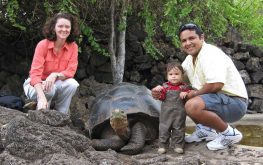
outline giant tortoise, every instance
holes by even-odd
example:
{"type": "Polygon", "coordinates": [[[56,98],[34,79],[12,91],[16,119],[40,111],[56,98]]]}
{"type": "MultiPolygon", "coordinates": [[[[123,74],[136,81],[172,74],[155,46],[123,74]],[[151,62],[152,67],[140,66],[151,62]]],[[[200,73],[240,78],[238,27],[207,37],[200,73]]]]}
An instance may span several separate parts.
{"type": "Polygon", "coordinates": [[[105,150],[112,149],[125,154],[136,154],[140,152],[143,148],[146,141],[152,141],[158,137],[158,130],[160,109],[161,105],[160,101],[156,100],[152,98],[150,90],[145,87],[129,83],[121,83],[112,87],[112,88],[96,97],[91,105],[89,123],[89,130],[90,136],[92,140],[92,146],[97,150],[105,150]]]}

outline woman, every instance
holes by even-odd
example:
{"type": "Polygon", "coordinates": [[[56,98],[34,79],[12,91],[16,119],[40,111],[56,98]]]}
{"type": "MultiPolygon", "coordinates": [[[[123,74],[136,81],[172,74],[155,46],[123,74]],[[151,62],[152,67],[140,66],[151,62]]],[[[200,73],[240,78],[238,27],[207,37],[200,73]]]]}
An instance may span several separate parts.
{"type": "Polygon", "coordinates": [[[66,114],[68,113],[71,100],[77,89],[79,85],[77,81],[73,78],[76,72],[77,67],[78,63],[78,45],[73,41],[78,37],[79,33],[79,28],[78,23],[76,18],[71,15],[67,13],[59,13],[47,21],[43,28],[43,35],[46,37],[38,43],[36,47],[31,67],[28,78],[23,85],[25,94],[29,99],[37,101],[37,109],[49,109],[52,104],[52,109],[55,109],[61,112],[66,114]]]}

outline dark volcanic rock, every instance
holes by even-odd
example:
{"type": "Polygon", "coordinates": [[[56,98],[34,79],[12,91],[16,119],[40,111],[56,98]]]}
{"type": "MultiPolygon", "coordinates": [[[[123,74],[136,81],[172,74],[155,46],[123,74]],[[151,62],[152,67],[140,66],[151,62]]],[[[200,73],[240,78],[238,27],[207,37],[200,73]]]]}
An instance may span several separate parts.
{"type": "Polygon", "coordinates": [[[262,164],[263,160],[263,147],[252,147],[239,145],[235,145],[224,150],[214,151],[209,151],[206,147],[206,142],[186,144],[184,154],[180,154],[174,153],[172,149],[169,149],[167,153],[163,155],[157,155],[158,140],[154,141],[151,145],[146,144],[141,154],[131,156],[118,153],[112,150],[104,151],[95,151],[90,145],[90,139],[84,136],[81,132],[74,130],[74,127],[71,127],[71,121],[69,121],[68,116],[54,110],[46,111],[31,111],[28,115],[19,111],[12,109],[0,107],[0,165],[60,165],[62,164],[67,165],[95,165],[143,165],[147,164],[156,165],[180,165],[184,164],[196,165],[205,164],[210,165],[219,164],[217,165],[226,164],[230,165],[247,164],[262,164]]]}
{"type": "Polygon", "coordinates": [[[34,111],[30,110],[27,115],[28,119],[34,122],[40,123],[52,126],[58,126],[62,127],[70,124],[71,122],[70,117],[67,115],[59,112],[55,110],[48,110],[34,111]]]}
{"type": "Polygon", "coordinates": [[[6,131],[3,144],[6,150],[12,155],[28,160],[34,160],[43,158],[47,155],[57,153],[69,155],[73,156],[77,156],[77,152],[82,152],[89,148],[89,139],[83,135],[79,134],[72,130],[68,127],[50,127],[50,126],[33,122],[25,117],[19,116],[9,122],[6,127],[6,131]]]}

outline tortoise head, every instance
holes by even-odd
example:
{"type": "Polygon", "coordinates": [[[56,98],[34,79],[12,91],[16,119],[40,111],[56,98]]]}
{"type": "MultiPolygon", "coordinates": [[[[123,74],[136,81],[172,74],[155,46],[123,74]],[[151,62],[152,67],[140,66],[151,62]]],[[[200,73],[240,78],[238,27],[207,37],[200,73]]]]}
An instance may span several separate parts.
{"type": "Polygon", "coordinates": [[[128,126],[128,122],[127,115],[123,110],[119,109],[114,109],[111,114],[110,120],[110,124],[111,126],[117,134],[125,134],[125,133],[127,130],[128,126]]]}

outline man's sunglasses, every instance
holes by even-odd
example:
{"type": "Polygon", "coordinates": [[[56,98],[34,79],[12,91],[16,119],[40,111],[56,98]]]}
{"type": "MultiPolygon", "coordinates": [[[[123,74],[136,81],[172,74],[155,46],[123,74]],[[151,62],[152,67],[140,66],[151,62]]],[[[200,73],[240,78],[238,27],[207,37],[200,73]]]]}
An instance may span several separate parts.
{"type": "Polygon", "coordinates": [[[187,23],[189,24],[185,24],[180,27],[179,32],[181,32],[186,29],[200,29],[197,27],[198,26],[192,23],[187,23]]]}
{"type": "Polygon", "coordinates": [[[198,35],[204,34],[203,33],[202,31],[196,24],[192,23],[188,23],[183,25],[179,28],[178,35],[179,38],[181,33],[181,32],[185,30],[195,30],[198,35]]]}

